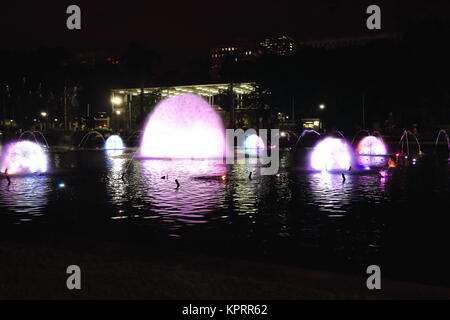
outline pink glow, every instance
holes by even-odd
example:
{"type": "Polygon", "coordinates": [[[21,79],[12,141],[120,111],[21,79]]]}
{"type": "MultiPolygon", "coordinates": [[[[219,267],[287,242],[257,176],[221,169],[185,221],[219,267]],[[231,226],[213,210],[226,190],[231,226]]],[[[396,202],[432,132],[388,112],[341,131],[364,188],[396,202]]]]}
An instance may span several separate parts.
{"type": "Polygon", "coordinates": [[[315,147],[311,155],[310,164],[313,169],[318,170],[324,171],[331,170],[348,170],[351,165],[352,155],[351,149],[347,143],[343,139],[335,138],[328,137],[318,143],[315,147]]]}
{"type": "Polygon", "coordinates": [[[141,144],[141,156],[153,158],[214,158],[223,157],[225,148],[225,131],[221,118],[213,108],[202,98],[193,94],[182,94],[160,101],[148,118],[141,144]]]}
{"type": "Polygon", "coordinates": [[[42,172],[47,172],[47,156],[39,144],[29,141],[19,141],[17,142],[13,142],[8,145],[2,156],[0,169],[3,173],[7,168],[9,174],[22,174],[42,172]]]}
{"type": "Polygon", "coordinates": [[[367,136],[360,140],[357,146],[358,159],[358,163],[363,166],[367,167],[378,166],[384,166],[387,162],[387,158],[383,156],[387,154],[387,148],[385,144],[382,139],[374,136],[367,136]]]}

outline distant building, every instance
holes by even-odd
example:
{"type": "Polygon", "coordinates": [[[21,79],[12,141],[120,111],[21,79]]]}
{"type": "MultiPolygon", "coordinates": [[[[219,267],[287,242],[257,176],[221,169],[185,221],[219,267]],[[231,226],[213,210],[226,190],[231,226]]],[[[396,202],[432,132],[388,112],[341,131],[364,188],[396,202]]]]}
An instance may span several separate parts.
{"type": "Polygon", "coordinates": [[[255,50],[249,46],[243,47],[245,46],[232,45],[227,46],[220,46],[212,49],[211,51],[210,58],[213,64],[218,64],[222,63],[225,59],[230,59],[235,62],[239,62],[253,59],[255,56],[255,50]]]}
{"type": "Polygon", "coordinates": [[[261,50],[263,54],[268,54],[280,56],[285,56],[290,54],[294,52],[295,48],[295,41],[291,38],[287,36],[281,36],[275,37],[267,38],[259,43],[261,50]]]}
{"type": "MultiPolygon", "coordinates": [[[[153,106],[162,99],[188,93],[195,94],[201,96],[218,111],[223,118],[225,123],[229,123],[231,115],[230,111],[230,103],[233,102],[236,123],[250,121],[247,119],[255,119],[255,111],[248,108],[245,103],[245,98],[257,89],[257,84],[253,82],[243,82],[241,83],[222,83],[200,84],[187,85],[163,87],[152,87],[143,89],[143,98],[147,106],[153,106]],[[227,94],[231,89],[233,93],[232,100],[227,94]]],[[[127,123],[127,127],[131,128],[136,121],[140,106],[141,96],[141,88],[118,88],[111,90],[111,117],[116,123],[120,123],[120,119],[125,120],[121,123],[127,123]]]]}
{"type": "Polygon", "coordinates": [[[248,61],[254,61],[258,55],[257,51],[254,46],[251,42],[245,41],[240,40],[231,45],[224,45],[213,48],[210,52],[210,59],[211,63],[210,70],[210,76],[213,81],[221,81],[221,77],[220,75],[222,67],[225,63],[238,63],[248,61]]]}

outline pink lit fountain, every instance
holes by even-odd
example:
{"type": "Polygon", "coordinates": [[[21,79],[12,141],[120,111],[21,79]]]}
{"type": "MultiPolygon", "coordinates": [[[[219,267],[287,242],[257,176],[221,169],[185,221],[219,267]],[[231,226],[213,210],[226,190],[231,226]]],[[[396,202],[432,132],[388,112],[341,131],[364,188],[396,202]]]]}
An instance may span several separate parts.
{"type": "Polygon", "coordinates": [[[357,163],[365,169],[369,169],[373,167],[384,167],[387,163],[387,147],[382,138],[373,136],[366,136],[360,140],[358,144],[356,149],[357,153],[357,163]]]}
{"type": "Polygon", "coordinates": [[[349,169],[352,163],[352,152],[351,148],[345,140],[343,139],[331,137],[327,137],[317,143],[313,150],[311,154],[310,163],[311,169],[324,172],[329,171],[345,171],[349,169]]]}
{"type": "Polygon", "coordinates": [[[13,175],[23,175],[33,173],[42,173],[46,172],[48,163],[47,156],[42,147],[38,144],[30,141],[23,140],[21,141],[12,142],[6,146],[1,158],[1,165],[0,169],[2,173],[7,169],[7,173],[13,175]]]}
{"type": "Polygon", "coordinates": [[[192,94],[184,94],[168,98],[158,103],[153,112],[148,117],[140,147],[140,156],[147,158],[178,159],[191,159],[222,158],[225,150],[225,131],[221,118],[213,108],[202,97],[192,94]]]}

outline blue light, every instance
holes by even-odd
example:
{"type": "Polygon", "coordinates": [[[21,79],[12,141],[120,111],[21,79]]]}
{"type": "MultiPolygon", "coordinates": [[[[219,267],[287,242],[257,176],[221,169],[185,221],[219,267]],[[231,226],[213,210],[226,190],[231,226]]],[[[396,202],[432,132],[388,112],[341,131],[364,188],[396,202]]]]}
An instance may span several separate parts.
{"type": "Polygon", "coordinates": [[[106,140],[105,145],[105,147],[103,147],[107,150],[119,150],[124,149],[124,145],[123,141],[121,137],[117,135],[112,135],[106,140]]]}
{"type": "Polygon", "coordinates": [[[65,188],[65,183],[64,182],[60,182],[58,185],[58,188],[65,188]]]}

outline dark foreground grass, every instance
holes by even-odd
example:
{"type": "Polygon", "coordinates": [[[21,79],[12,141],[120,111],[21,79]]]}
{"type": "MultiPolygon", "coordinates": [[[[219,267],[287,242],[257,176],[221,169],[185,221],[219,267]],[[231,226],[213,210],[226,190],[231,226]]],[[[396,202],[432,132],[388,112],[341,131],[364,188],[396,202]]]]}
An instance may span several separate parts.
{"type": "Polygon", "coordinates": [[[450,290],[446,288],[382,280],[383,289],[375,292],[366,289],[365,278],[273,265],[182,252],[144,247],[138,248],[134,245],[100,242],[85,243],[83,247],[74,247],[69,243],[62,242],[57,244],[21,242],[6,240],[0,242],[0,299],[259,299],[359,299],[400,298],[450,298],[450,290]],[[80,265],[82,272],[82,290],[69,291],[66,287],[66,267],[72,264],[80,265]]]}

